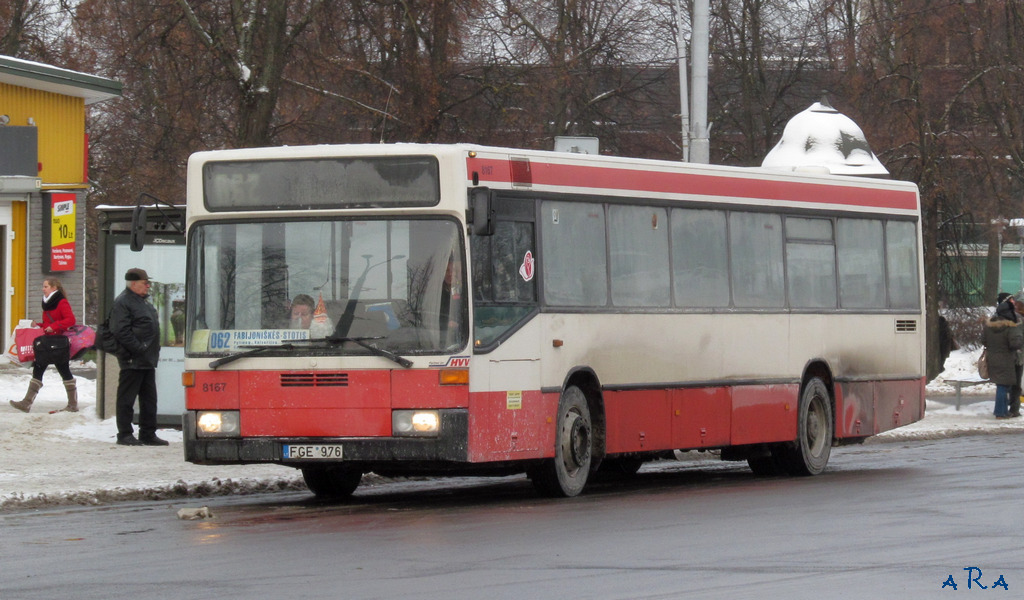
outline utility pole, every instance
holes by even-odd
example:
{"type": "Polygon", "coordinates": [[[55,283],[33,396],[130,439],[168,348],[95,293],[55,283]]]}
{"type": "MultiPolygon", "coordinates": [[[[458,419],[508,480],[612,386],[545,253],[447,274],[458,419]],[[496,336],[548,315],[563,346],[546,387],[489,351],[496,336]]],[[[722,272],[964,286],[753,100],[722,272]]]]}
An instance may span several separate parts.
{"type": "Polygon", "coordinates": [[[692,111],[688,84],[686,43],[683,34],[683,24],[681,0],[673,0],[676,14],[676,39],[679,76],[681,128],[682,134],[682,161],[706,164],[710,162],[710,155],[707,118],[709,35],[709,0],[694,0],[692,18],[691,41],[693,45],[693,66],[692,70],[693,86],[692,111]]]}
{"type": "Polygon", "coordinates": [[[692,132],[690,162],[706,164],[710,163],[710,148],[707,118],[709,43],[709,0],[694,0],[692,40],[693,46],[693,90],[692,132]]]}
{"type": "Polygon", "coordinates": [[[674,0],[674,6],[676,21],[676,39],[680,94],[680,103],[682,154],[682,162],[688,162],[690,151],[690,120],[686,42],[683,32],[683,17],[681,0],[674,0]]]}

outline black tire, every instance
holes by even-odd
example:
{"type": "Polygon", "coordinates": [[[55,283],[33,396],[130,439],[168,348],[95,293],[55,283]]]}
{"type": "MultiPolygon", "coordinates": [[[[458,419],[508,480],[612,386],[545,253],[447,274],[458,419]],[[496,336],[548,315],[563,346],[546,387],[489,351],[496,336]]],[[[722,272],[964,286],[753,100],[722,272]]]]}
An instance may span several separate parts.
{"type": "Polygon", "coordinates": [[[362,475],[361,471],[345,467],[331,467],[305,468],[301,469],[304,481],[311,492],[318,498],[335,500],[349,498],[359,485],[362,475]]]}
{"type": "Polygon", "coordinates": [[[834,423],[831,398],[827,387],[821,379],[813,378],[808,381],[801,394],[798,415],[798,430],[795,442],[773,449],[773,454],[788,474],[796,476],[809,476],[819,474],[825,470],[829,459],[833,439],[834,423]]]}
{"type": "Polygon", "coordinates": [[[779,460],[773,455],[750,457],[746,460],[752,472],[759,477],[773,477],[781,475],[785,473],[784,468],[779,464],[779,460]]]}
{"type": "Polygon", "coordinates": [[[556,425],[555,454],[554,459],[548,459],[530,473],[530,477],[536,489],[542,494],[553,497],[573,497],[581,493],[589,478],[593,457],[593,437],[591,416],[585,395],[578,387],[570,386],[562,394],[559,402],[556,425]]]}

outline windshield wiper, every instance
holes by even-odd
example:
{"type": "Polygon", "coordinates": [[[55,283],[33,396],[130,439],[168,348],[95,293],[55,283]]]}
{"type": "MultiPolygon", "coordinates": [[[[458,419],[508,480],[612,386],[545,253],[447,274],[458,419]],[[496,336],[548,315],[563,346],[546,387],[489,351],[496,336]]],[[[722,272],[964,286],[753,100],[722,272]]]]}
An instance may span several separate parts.
{"type": "Polygon", "coordinates": [[[229,355],[210,362],[209,367],[214,370],[225,364],[270,350],[286,350],[296,348],[298,344],[308,344],[327,343],[331,345],[338,345],[348,342],[354,343],[368,350],[373,354],[386,358],[406,368],[413,367],[413,362],[390,351],[378,347],[367,342],[371,340],[385,339],[383,335],[374,337],[335,337],[301,340],[295,340],[286,344],[250,347],[245,351],[229,355]]]}
{"type": "Polygon", "coordinates": [[[245,357],[261,353],[268,350],[275,349],[290,349],[295,347],[291,344],[279,344],[281,345],[251,346],[243,346],[248,350],[223,357],[210,362],[208,367],[214,370],[221,366],[245,357]]]}
{"type": "Polygon", "coordinates": [[[339,345],[348,342],[354,343],[368,350],[375,355],[387,358],[400,365],[406,368],[413,367],[413,362],[397,354],[369,343],[370,340],[376,340],[385,339],[385,336],[363,336],[361,337],[331,337],[303,340],[296,340],[292,343],[327,343],[331,345],[339,345]]]}
{"type": "Polygon", "coordinates": [[[413,362],[390,351],[368,343],[368,340],[384,339],[384,336],[375,336],[373,337],[332,337],[324,338],[325,341],[336,344],[341,344],[347,342],[352,342],[368,350],[375,355],[387,358],[400,365],[406,368],[413,367],[413,362]]]}

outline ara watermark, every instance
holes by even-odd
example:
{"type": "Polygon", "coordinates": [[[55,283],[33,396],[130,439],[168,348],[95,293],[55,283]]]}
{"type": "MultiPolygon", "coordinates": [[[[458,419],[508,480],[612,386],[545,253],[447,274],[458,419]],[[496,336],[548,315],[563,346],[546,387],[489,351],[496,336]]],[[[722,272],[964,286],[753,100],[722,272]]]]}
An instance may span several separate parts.
{"type": "MultiPolygon", "coordinates": [[[[973,567],[966,567],[962,570],[967,571],[966,590],[980,589],[983,590],[1001,588],[1006,592],[1009,588],[1003,574],[999,575],[998,579],[991,584],[987,586],[980,581],[983,573],[981,568],[973,567]]],[[[942,589],[951,588],[955,591],[959,590],[958,584],[951,573],[942,584],[942,589]]]]}

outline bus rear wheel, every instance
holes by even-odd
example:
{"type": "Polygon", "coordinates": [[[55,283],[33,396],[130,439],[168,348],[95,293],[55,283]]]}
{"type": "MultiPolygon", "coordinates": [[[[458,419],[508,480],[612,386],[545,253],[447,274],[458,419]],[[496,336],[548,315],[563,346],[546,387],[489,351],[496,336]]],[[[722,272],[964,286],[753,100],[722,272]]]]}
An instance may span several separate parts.
{"type": "Polygon", "coordinates": [[[797,437],[796,442],[772,449],[780,464],[788,474],[796,476],[807,476],[819,474],[825,470],[830,456],[834,427],[831,399],[827,386],[820,378],[812,378],[807,383],[802,392],[799,404],[797,437]]]}
{"type": "Polygon", "coordinates": [[[363,472],[346,467],[321,467],[317,468],[305,468],[301,469],[304,481],[309,489],[317,498],[326,499],[344,499],[350,497],[360,483],[363,472]]]}
{"type": "Polygon", "coordinates": [[[531,480],[538,491],[545,495],[555,497],[572,497],[581,493],[589,478],[593,457],[593,436],[591,416],[585,394],[577,387],[571,386],[565,389],[559,401],[555,445],[555,458],[546,460],[530,474],[531,480]]]}

